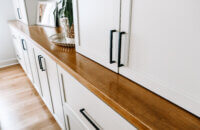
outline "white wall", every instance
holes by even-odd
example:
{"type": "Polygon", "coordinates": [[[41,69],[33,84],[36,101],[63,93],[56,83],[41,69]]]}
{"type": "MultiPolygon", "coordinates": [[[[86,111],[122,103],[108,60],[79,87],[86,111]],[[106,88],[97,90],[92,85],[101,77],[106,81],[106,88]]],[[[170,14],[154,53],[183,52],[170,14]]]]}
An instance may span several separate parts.
{"type": "Polygon", "coordinates": [[[16,61],[17,63],[14,49],[14,45],[13,47],[10,31],[7,22],[8,20],[15,19],[13,8],[13,5],[12,0],[4,0],[0,5],[0,68],[4,66],[5,66],[16,63],[16,61]]]}

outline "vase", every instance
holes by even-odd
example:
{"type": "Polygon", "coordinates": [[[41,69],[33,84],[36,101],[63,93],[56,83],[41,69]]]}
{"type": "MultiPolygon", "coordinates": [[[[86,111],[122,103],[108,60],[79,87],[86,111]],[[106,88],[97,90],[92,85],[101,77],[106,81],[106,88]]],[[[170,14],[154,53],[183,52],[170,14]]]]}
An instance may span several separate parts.
{"type": "Polygon", "coordinates": [[[60,21],[60,25],[62,28],[62,30],[64,34],[66,37],[67,38],[74,39],[74,27],[73,23],[71,27],[70,27],[68,18],[66,17],[62,18],[60,18],[59,21],[60,21]]]}

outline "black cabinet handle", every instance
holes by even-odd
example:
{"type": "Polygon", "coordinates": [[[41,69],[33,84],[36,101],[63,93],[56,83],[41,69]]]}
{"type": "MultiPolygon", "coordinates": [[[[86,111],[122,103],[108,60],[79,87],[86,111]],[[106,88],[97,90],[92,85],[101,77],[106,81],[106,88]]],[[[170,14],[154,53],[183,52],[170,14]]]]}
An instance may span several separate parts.
{"type": "Polygon", "coordinates": [[[18,18],[21,19],[20,10],[20,8],[17,8],[18,18]]]}
{"type": "Polygon", "coordinates": [[[26,50],[24,42],[26,41],[23,39],[21,39],[21,43],[22,43],[23,50],[26,50]]]}
{"type": "Polygon", "coordinates": [[[85,109],[83,108],[84,109],[80,109],[81,114],[85,117],[88,121],[96,130],[100,130],[100,128],[98,128],[94,122],[84,113],[85,109]]]}
{"type": "Polygon", "coordinates": [[[118,67],[121,67],[125,65],[121,64],[121,45],[122,39],[122,35],[126,33],[124,32],[119,32],[119,39],[118,44],[119,42],[118,47],[118,67]]]}
{"type": "Polygon", "coordinates": [[[112,56],[113,58],[113,33],[117,31],[115,30],[111,30],[110,33],[110,64],[115,63],[117,61],[113,61],[112,56]]]}
{"type": "Polygon", "coordinates": [[[44,58],[40,55],[38,55],[38,60],[40,69],[43,71],[45,71],[42,64],[42,60],[40,59],[44,58]]]}

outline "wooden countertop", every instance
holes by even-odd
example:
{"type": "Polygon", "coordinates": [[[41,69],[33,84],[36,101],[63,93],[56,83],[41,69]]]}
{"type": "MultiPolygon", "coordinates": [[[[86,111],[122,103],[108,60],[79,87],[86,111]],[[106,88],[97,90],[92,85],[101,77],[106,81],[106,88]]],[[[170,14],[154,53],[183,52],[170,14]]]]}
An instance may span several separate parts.
{"type": "Polygon", "coordinates": [[[34,26],[28,26],[21,23],[17,21],[9,21],[8,23],[19,30],[23,33],[28,37],[33,40],[35,45],[41,49],[81,83],[114,110],[136,127],[140,129],[157,129],[161,130],[166,129],[178,129],[182,130],[186,129],[191,130],[200,129],[200,118],[196,117],[188,112],[173,104],[157,95],[137,84],[109,70],[87,58],[75,52],[75,49],[70,49],[57,46],[48,41],[48,37],[55,33],[59,33],[59,29],[52,28],[48,27],[34,26]]]}

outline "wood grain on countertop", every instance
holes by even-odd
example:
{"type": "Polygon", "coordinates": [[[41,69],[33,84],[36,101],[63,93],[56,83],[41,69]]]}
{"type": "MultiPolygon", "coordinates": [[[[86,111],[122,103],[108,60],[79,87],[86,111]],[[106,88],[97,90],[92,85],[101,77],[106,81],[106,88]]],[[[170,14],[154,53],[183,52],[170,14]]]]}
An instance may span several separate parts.
{"type": "Polygon", "coordinates": [[[47,27],[35,26],[28,26],[16,21],[8,21],[9,25],[19,30],[32,40],[36,46],[43,50],[47,54],[53,59],[68,72],[73,76],[82,84],[113,109],[132,124],[140,129],[156,129],[160,130],[167,129],[176,129],[185,130],[183,129],[191,130],[200,129],[200,119],[186,111],[164,99],[148,90],[137,84],[109,70],[87,58],[75,52],[75,49],[70,49],[57,46],[50,42],[49,43],[48,37],[55,33],[59,33],[61,31],[59,29],[47,27]]]}

